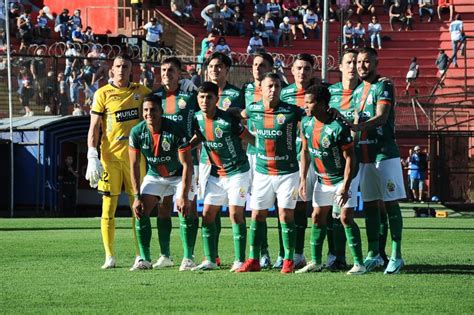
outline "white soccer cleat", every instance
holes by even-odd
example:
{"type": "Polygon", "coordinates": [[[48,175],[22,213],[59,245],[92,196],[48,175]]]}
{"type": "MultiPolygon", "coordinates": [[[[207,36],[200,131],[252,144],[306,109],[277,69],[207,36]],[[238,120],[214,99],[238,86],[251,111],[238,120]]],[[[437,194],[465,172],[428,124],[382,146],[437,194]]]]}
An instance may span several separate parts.
{"type": "Polygon", "coordinates": [[[140,260],[140,261],[132,266],[132,268],[130,268],[130,271],[145,270],[150,270],[153,268],[152,263],[144,260],[140,260]]]}
{"type": "Polygon", "coordinates": [[[307,264],[306,258],[305,258],[304,254],[295,254],[294,257],[294,263],[295,269],[299,269],[304,268],[307,264]]]}
{"type": "Polygon", "coordinates": [[[386,269],[384,273],[385,274],[391,275],[392,274],[396,274],[400,273],[401,268],[404,266],[404,260],[400,258],[390,258],[389,262],[386,269]]]}
{"type": "Polygon", "coordinates": [[[107,256],[105,262],[101,267],[101,269],[108,269],[115,268],[116,266],[116,260],[114,256],[107,256]]]}
{"type": "Polygon", "coordinates": [[[260,259],[260,264],[261,268],[269,268],[271,264],[271,261],[269,255],[265,254],[266,255],[262,255],[262,257],[260,259]]]}
{"type": "Polygon", "coordinates": [[[196,267],[196,266],[195,262],[191,259],[187,258],[184,258],[181,263],[180,268],[179,266],[179,271],[183,271],[192,270],[192,268],[196,267]]]}
{"type": "Polygon", "coordinates": [[[279,256],[278,255],[277,259],[272,268],[275,269],[281,269],[283,266],[283,259],[284,261],[283,257],[279,256]]]}
{"type": "Polygon", "coordinates": [[[323,269],[323,265],[314,263],[315,262],[311,262],[307,264],[307,265],[300,269],[295,272],[296,273],[304,273],[317,272],[321,272],[323,269]]]}
{"type": "Polygon", "coordinates": [[[163,255],[162,254],[154,265],[153,263],[153,268],[156,269],[160,269],[173,266],[174,264],[174,263],[170,258],[163,255]]]}
{"type": "Polygon", "coordinates": [[[234,261],[232,266],[230,270],[230,272],[234,272],[239,269],[241,268],[244,263],[239,261],[234,261]]]}
{"type": "Polygon", "coordinates": [[[199,265],[191,269],[193,271],[200,271],[215,270],[219,268],[216,263],[210,262],[212,261],[205,260],[199,265]]]}
{"type": "Polygon", "coordinates": [[[366,269],[367,272],[373,271],[375,269],[381,267],[383,267],[384,263],[384,262],[381,256],[378,253],[378,255],[372,258],[367,257],[364,261],[364,265],[366,269]]]}
{"type": "Polygon", "coordinates": [[[365,266],[361,264],[354,264],[354,266],[345,274],[350,275],[361,275],[365,273],[367,271],[365,266]]]}

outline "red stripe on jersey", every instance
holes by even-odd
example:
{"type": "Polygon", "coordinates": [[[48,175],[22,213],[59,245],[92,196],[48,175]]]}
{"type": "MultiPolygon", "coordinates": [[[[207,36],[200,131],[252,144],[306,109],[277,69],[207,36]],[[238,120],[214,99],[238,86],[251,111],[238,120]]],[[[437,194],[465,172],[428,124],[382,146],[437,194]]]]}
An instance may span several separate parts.
{"type": "MultiPolygon", "coordinates": [[[[161,135],[158,133],[153,133],[152,136],[153,144],[153,148],[154,156],[159,156],[160,150],[160,141],[161,135]]],[[[165,165],[157,165],[157,170],[161,177],[168,177],[169,175],[168,169],[167,169],[165,165]]]]}
{"type": "Polygon", "coordinates": [[[352,94],[353,90],[345,89],[342,92],[342,97],[340,105],[340,109],[342,110],[346,110],[350,109],[352,94]]]}
{"type": "Polygon", "coordinates": [[[295,101],[297,106],[301,108],[304,108],[304,103],[305,89],[301,88],[303,89],[298,89],[295,96],[295,101]]]}
{"type": "Polygon", "coordinates": [[[213,120],[208,119],[203,115],[205,123],[204,130],[205,128],[205,137],[207,141],[214,141],[214,135],[213,124],[213,120]]]}
{"type": "Polygon", "coordinates": [[[253,101],[255,102],[257,102],[263,99],[261,98],[263,97],[261,87],[259,87],[255,86],[254,92],[254,96],[253,101]]]}
{"type": "MultiPolygon", "coordinates": [[[[268,175],[277,175],[278,173],[275,157],[276,155],[276,140],[269,139],[265,139],[264,144],[266,155],[268,158],[267,163],[268,175]]],[[[265,110],[264,117],[264,129],[274,129],[274,118],[275,116],[271,113],[272,109],[268,109],[270,110],[265,110]]]]}
{"type": "MultiPolygon", "coordinates": [[[[215,151],[211,150],[210,151],[209,156],[210,158],[216,166],[217,168],[217,172],[219,176],[226,176],[227,174],[223,168],[223,164],[219,156],[215,151]]],[[[205,125],[205,136],[207,141],[214,141],[215,137],[214,136],[214,121],[203,116],[204,117],[205,125]]]]}
{"type": "Polygon", "coordinates": [[[377,103],[377,105],[391,105],[391,102],[388,100],[379,100],[377,103]]]}
{"type": "MultiPolygon", "coordinates": [[[[320,148],[320,143],[321,133],[324,127],[324,123],[321,122],[315,119],[314,128],[313,126],[312,142],[313,148],[317,149],[318,151],[320,148]]],[[[314,157],[315,164],[319,174],[325,174],[326,172],[324,164],[322,160],[318,158],[314,157]]],[[[332,185],[331,181],[327,177],[327,176],[320,175],[324,184],[327,185],[332,185]]]]}
{"type": "Polygon", "coordinates": [[[213,161],[217,168],[217,172],[219,176],[227,176],[227,174],[223,167],[223,164],[217,152],[211,150],[210,153],[210,159],[213,161]]]}
{"type": "Polygon", "coordinates": [[[365,107],[366,101],[368,97],[369,93],[368,93],[370,89],[371,85],[372,84],[366,83],[364,81],[364,88],[360,105],[359,112],[363,111],[365,107]]]}
{"type": "Polygon", "coordinates": [[[184,153],[190,150],[191,150],[191,145],[188,145],[188,146],[181,148],[178,149],[179,154],[180,153],[184,153]]]}
{"type": "Polygon", "coordinates": [[[172,92],[167,92],[166,95],[166,105],[164,111],[165,114],[174,114],[176,111],[176,95],[172,92]]]}

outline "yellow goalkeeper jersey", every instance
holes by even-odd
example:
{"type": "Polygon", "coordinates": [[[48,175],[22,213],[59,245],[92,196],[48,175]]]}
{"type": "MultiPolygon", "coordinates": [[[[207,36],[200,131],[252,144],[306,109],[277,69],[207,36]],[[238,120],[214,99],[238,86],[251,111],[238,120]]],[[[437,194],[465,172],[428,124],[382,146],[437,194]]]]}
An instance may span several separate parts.
{"type": "Polygon", "coordinates": [[[141,105],[145,96],[152,91],[144,86],[137,83],[130,83],[127,87],[119,88],[111,84],[107,84],[96,91],[94,95],[94,100],[91,111],[95,114],[102,116],[101,159],[105,161],[128,161],[128,141],[131,129],[139,122],[141,115],[141,105]]]}

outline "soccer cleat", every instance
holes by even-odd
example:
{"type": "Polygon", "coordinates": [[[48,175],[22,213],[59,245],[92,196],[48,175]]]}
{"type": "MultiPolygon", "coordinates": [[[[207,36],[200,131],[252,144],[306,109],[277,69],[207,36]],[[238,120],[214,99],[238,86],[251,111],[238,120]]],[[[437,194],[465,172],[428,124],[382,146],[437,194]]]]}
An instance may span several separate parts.
{"type": "Polygon", "coordinates": [[[221,266],[221,261],[219,256],[217,256],[216,259],[216,264],[217,266],[221,266]]]}
{"type": "Polygon", "coordinates": [[[269,268],[271,264],[271,262],[270,258],[268,254],[263,255],[260,259],[260,267],[263,268],[269,268]]]}
{"type": "Polygon", "coordinates": [[[219,268],[216,263],[211,262],[211,261],[206,260],[202,262],[202,263],[195,267],[190,270],[195,271],[202,271],[219,269],[219,268]]]}
{"type": "Polygon", "coordinates": [[[170,258],[163,255],[162,254],[154,265],[153,263],[153,268],[155,269],[159,269],[167,267],[170,267],[174,265],[174,263],[170,258]]]}
{"type": "Polygon", "coordinates": [[[232,266],[230,270],[230,272],[235,272],[239,269],[241,268],[244,263],[239,261],[234,261],[232,266]]]}
{"type": "Polygon", "coordinates": [[[283,266],[283,257],[279,256],[278,257],[275,263],[272,268],[275,269],[281,269],[283,266]]]}
{"type": "Polygon", "coordinates": [[[401,268],[404,266],[404,262],[403,259],[399,258],[390,258],[389,262],[386,269],[385,270],[384,274],[396,274],[400,273],[401,268]]]}
{"type": "Polygon", "coordinates": [[[306,266],[307,264],[306,258],[305,258],[304,254],[295,254],[294,257],[294,263],[295,269],[300,269],[306,266]]]}
{"type": "Polygon", "coordinates": [[[332,267],[336,261],[336,256],[330,253],[329,253],[327,257],[327,261],[325,266],[326,268],[331,269],[332,267]]]}
{"type": "Polygon", "coordinates": [[[327,268],[332,272],[343,271],[349,269],[348,264],[347,266],[346,262],[342,262],[337,260],[329,267],[325,267],[327,268]]]}
{"type": "Polygon", "coordinates": [[[240,268],[235,271],[236,272],[238,273],[243,272],[259,272],[261,269],[259,261],[256,259],[247,259],[240,268]]]}
{"type": "Polygon", "coordinates": [[[323,270],[323,266],[321,264],[317,264],[313,262],[311,262],[307,264],[307,265],[300,269],[295,272],[296,273],[305,273],[316,272],[320,272],[323,270]]]}
{"type": "Polygon", "coordinates": [[[108,256],[105,261],[105,262],[101,267],[101,269],[108,269],[115,268],[116,266],[116,260],[114,256],[108,256]]]}
{"type": "Polygon", "coordinates": [[[281,271],[281,273],[293,273],[294,271],[294,262],[293,260],[285,259],[283,261],[283,265],[281,271]]]}
{"type": "Polygon", "coordinates": [[[130,271],[145,270],[149,270],[153,268],[152,263],[144,260],[140,260],[139,262],[133,265],[130,269],[130,271]]]}
{"type": "Polygon", "coordinates": [[[382,257],[378,254],[378,255],[372,258],[367,257],[364,261],[364,265],[366,269],[367,272],[373,271],[375,269],[379,267],[383,267],[383,261],[382,257]]]}
{"type": "Polygon", "coordinates": [[[188,258],[184,258],[181,263],[180,268],[179,266],[179,271],[183,271],[192,270],[192,268],[196,267],[196,265],[193,260],[188,258]]]}
{"type": "Polygon", "coordinates": [[[361,264],[354,264],[354,266],[345,274],[350,275],[361,275],[365,273],[367,271],[365,266],[361,264]]]}

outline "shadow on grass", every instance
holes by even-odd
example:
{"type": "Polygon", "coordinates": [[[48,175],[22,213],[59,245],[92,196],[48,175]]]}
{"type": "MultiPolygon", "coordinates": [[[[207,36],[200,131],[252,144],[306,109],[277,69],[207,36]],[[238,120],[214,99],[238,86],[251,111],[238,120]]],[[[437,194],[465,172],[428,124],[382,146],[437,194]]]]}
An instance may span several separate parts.
{"type": "Polygon", "coordinates": [[[403,273],[408,274],[446,274],[469,275],[474,275],[474,265],[461,265],[463,264],[457,265],[453,264],[443,265],[416,264],[415,264],[407,265],[403,268],[403,273]]]}

